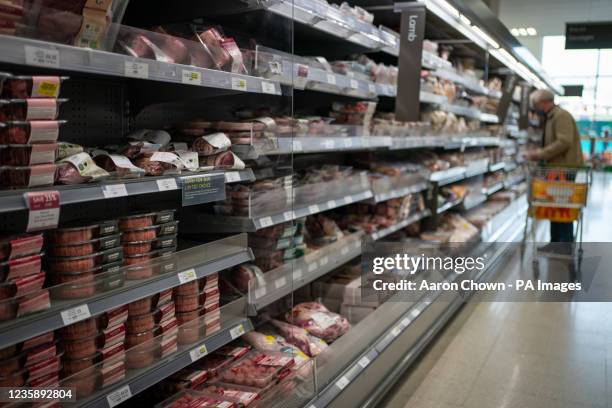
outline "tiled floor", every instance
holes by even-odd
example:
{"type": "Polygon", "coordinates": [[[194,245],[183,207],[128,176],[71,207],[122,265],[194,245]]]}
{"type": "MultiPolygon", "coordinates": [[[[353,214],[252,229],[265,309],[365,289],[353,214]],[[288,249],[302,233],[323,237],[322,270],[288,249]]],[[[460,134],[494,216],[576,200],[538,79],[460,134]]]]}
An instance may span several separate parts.
{"type": "MultiPolygon", "coordinates": [[[[469,304],[465,306],[419,360],[399,382],[381,405],[385,408],[550,408],[612,407],[612,303],[582,303],[491,302],[469,304]]],[[[586,217],[584,241],[612,243],[612,174],[595,178],[586,217]]],[[[515,274],[518,267],[515,259],[506,263],[506,274],[515,274]]]]}

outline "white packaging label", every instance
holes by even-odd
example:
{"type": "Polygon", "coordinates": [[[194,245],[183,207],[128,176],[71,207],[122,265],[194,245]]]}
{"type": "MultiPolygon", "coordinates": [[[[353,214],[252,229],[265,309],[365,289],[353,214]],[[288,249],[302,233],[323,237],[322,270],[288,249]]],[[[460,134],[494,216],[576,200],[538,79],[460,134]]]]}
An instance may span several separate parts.
{"type": "Polygon", "coordinates": [[[182,83],[186,84],[197,85],[201,85],[202,83],[201,73],[197,71],[187,70],[182,70],[182,83]]]}
{"type": "Polygon", "coordinates": [[[173,153],[169,152],[154,152],[149,160],[153,161],[162,162],[170,164],[179,169],[183,167],[183,162],[180,157],[173,153]]]}
{"type": "Polygon", "coordinates": [[[53,68],[60,68],[60,58],[58,50],[53,50],[36,47],[29,46],[25,46],[25,54],[26,64],[31,65],[53,68]]]}
{"type": "Polygon", "coordinates": [[[247,89],[247,83],[246,79],[236,77],[232,77],[231,80],[231,87],[233,90],[242,91],[246,91],[247,89]]]}
{"type": "Polygon", "coordinates": [[[276,289],[279,289],[287,285],[287,281],[286,277],[281,277],[276,280],[274,285],[276,289]]]}
{"type": "Polygon", "coordinates": [[[358,362],[359,365],[363,368],[367,367],[370,363],[371,362],[369,358],[367,356],[363,356],[358,362]]]}
{"type": "Polygon", "coordinates": [[[55,119],[57,115],[58,105],[54,100],[51,101],[43,99],[27,99],[26,102],[27,108],[26,119],[27,121],[34,120],[46,120],[55,119]]]}
{"type": "Polygon", "coordinates": [[[225,173],[225,182],[227,183],[231,183],[240,181],[240,173],[236,171],[231,171],[233,172],[229,172],[225,173]]]}
{"type": "Polygon", "coordinates": [[[260,219],[260,224],[262,228],[265,228],[273,225],[273,222],[271,217],[264,217],[260,219]]]}
{"type": "Polygon", "coordinates": [[[357,80],[351,79],[350,82],[350,87],[354,89],[358,89],[359,88],[359,84],[357,80]]]}
{"type": "Polygon", "coordinates": [[[344,376],[337,381],[335,385],[341,390],[342,390],[351,382],[344,376]]]}
{"type": "Polygon", "coordinates": [[[65,326],[67,326],[80,321],[87,319],[91,317],[91,313],[90,312],[87,304],[83,304],[61,312],[60,314],[63,322],[65,326]]]}
{"type": "Polygon", "coordinates": [[[40,121],[36,122],[30,122],[30,136],[29,143],[38,142],[57,141],[59,134],[59,123],[55,121],[40,121]]]}
{"type": "Polygon", "coordinates": [[[270,82],[264,81],[262,81],[261,84],[262,88],[262,92],[268,94],[276,94],[276,89],[275,84],[270,82]]]}
{"type": "Polygon", "coordinates": [[[190,282],[196,279],[197,279],[196,271],[193,268],[188,270],[180,272],[177,275],[178,278],[180,283],[182,284],[190,282]]]}
{"type": "Polygon", "coordinates": [[[207,346],[203,344],[191,350],[189,353],[191,361],[194,362],[202,358],[208,354],[207,346]]]}
{"type": "Polygon", "coordinates": [[[158,180],[156,181],[158,188],[159,192],[164,191],[174,190],[178,189],[176,179],[172,178],[167,178],[169,179],[164,179],[158,180]]]}
{"type": "Polygon", "coordinates": [[[117,168],[123,169],[127,169],[131,173],[145,173],[144,170],[134,165],[126,156],[113,154],[109,154],[108,157],[110,158],[117,168]]]}
{"type": "Polygon", "coordinates": [[[233,340],[239,337],[245,333],[245,332],[244,328],[242,324],[239,325],[231,329],[230,330],[230,335],[232,339],[233,340]]]}
{"type": "Polygon", "coordinates": [[[109,176],[108,172],[96,165],[92,158],[86,152],[80,152],[82,153],[75,154],[64,159],[60,162],[68,162],[72,164],[77,170],[82,177],[89,178],[93,180],[103,177],[109,176]]]}
{"type": "Polygon", "coordinates": [[[317,263],[315,262],[308,264],[308,272],[310,273],[317,269],[317,263]]]}
{"type": "Polygon", "coordinates": [[[143,63],[132,61],[125,61],[124,66],[124,75],[127,77],[145,79],[149,79],[149,66],[147,63],[143,63]]]}
{"type": "Polygon", "coordinates": [[[327,205],[328,209],[335,208],[336,206],[336,202],[335,200],[331,200],[327,202],[327,205]]]}
{"type": "Polygon", "coordinates": [[[105,198],[114,198],[118,197],[127,196],[128,194],[125,184],[114,184],[112,185],[108,185],[102,186],[102,191],[105,198]]]}
{"type": "Polygon", "coordinates": [[[112,392],[107,395],[107,402],[110,408],[113,408],[118,405],[132,397],[131,389],[130,389],[129,385],[126,385],[112,392]]]}
{"type": "Polygon", "coordinates": [[[320,211],[318,205],[314,204],[315,205],[310,205],[308,208],[310,213],[312,214],[317,213],[320,211]]]}
{"type": "Polygon", "coordinates": [[[316,325],[320,326],[321,329],[324,330],[328,328],[336,323],[336,320],[332,317],[331,317],[326,313],[320,312],[316,312],[318,313],[313,313],[311,316],[312,320],[314,321],[316,325]]]}
{"type": "Polygon", "coordinates": [[[331,74],[327,74],[327,82],[331,85],[336,85],[336,79],[335,75],[331,74]]]}
{"type": "Polygon", "coordinates": [[[199,158],[197,152],[185,151],[178,151],[176,152],[183,166],[189,170],[194,171],[199,168],[199,158]]]}

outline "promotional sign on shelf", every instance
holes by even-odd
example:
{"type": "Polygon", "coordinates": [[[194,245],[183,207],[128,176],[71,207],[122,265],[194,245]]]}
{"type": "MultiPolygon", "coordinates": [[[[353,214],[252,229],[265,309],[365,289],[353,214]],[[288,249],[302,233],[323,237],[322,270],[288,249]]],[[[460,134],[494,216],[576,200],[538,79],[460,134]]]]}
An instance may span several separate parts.
{"type": "Polygon", "coordinates": [[[60,210],[60,196],[58,191],[40,191],[38,192],[30,192],[24,193],[24,198],[28,211],[28,221],[26,231],[29,232],[57,228],[59,222],[60,210]]]}

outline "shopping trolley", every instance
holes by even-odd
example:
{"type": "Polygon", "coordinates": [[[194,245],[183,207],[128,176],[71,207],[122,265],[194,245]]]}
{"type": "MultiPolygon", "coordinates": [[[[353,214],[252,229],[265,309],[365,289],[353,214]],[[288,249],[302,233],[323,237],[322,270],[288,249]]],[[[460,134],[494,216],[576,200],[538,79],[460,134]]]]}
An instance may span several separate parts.
{"type": "Polygon", "coordinates": [[[538,264],[538,251],[536,233],[538,220],[548,220],[552,222],[577,222],[576,231],[573,235],[575,240],[570,244],[570,251],[566,254],[559,254],[558,257],[570,259],[580,265],[583,252],[582,246],[583,228],[583,211],[587,203],[588,192],[591,181],[591,167],[573,167],[554,165],[543,166],[539,165],[528,165],[528,209],[523,242],[524,246],[530,237],[533,247],[533,263],[536,268],[538,264]]]}

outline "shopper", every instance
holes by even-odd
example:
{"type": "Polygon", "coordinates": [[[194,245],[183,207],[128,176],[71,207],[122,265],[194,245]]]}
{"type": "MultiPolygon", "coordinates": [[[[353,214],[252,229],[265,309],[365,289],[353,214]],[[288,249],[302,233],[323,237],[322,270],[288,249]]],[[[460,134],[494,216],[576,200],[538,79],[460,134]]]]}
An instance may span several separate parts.
{"type": "MultiPolygon", "coordinates": [[[[541,148],[525,153],[526,160],[542,161],[546,164],[557,164],[562,166],[577,167],[583,163],[579,132],[575,121],[571,114],[554,103],[554,94],[547,90],[536,90],[530,96],[531,106],[543,116],[543,126],[544,132],[541,148]]],[[[574,242],[573,222],[563,223],[551,222],[550,232],[551,238],[551,243],[560,242],[574,242]]],[[[555,251],[555,247],[548,245],[540,250],[555,251]]]]}

